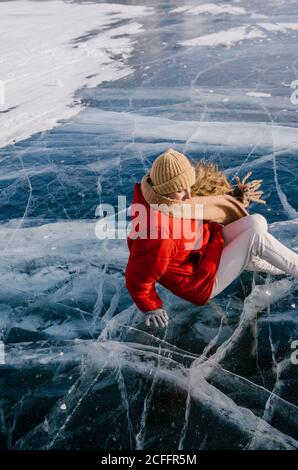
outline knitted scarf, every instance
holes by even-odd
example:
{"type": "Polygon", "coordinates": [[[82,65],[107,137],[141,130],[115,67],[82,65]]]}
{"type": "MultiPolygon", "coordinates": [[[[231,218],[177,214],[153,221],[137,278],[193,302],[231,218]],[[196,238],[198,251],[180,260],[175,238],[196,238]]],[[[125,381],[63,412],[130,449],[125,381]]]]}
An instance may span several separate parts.
{"type": "Polygon", "coordinates": [[[203,205],[203,219],[205,220],[217,222],[223,225],[226,225],[242,217],[249,215],[247,210],[242,203],[229,194],[222,195],[208,196],[194,196],[189,199],[183,201],[169,198],[156,192],[152,187],[149,172],[143,176],[141,183],[141,191],[143,196],[147,203],[160,206],[158,210],[172,217],[183,218],[190,219],[188,218],[196,219],[201,218],[200,211],[198,211],[198,205],[203,205]],[[183,209],[185,205],[187,208],[183,209]]]}

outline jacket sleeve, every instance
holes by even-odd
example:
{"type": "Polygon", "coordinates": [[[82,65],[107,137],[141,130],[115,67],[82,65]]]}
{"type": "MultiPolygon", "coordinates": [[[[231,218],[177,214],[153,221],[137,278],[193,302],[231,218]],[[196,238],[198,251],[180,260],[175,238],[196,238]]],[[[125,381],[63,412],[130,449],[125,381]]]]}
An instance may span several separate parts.
{"type": "Polygon", "coordinates": [[[161,308],[163,303],[156,290],[155,284],[166,271],[169,263],[176,250],[175,244],[172,239],[145,239],[137,238],[133,241],[125,273],[126,285],[131,297],[139,309],[144,313],[150,310],[161,308]]]}
{"type": "Polygon", "coordinates": [[[203,204],[203,219],[212,222],[216,222],[221,224],[226,225],[245,216],[250,215],[246,208],[244,204],[243,204],[231,195],[221,195],[219,196],[194,196],[193,198],[197,204],[203,204]]]}

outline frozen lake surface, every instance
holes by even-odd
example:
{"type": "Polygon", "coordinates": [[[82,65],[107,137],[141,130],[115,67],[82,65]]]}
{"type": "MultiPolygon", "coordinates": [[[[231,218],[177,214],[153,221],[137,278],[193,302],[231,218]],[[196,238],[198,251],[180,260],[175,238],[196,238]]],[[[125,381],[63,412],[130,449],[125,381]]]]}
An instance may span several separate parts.
{"type": "Polygon", "coordinates": [[[218,164],[228,176],[243,175],[251,169],[255,178],[262,178],[267,206],[252,204],[250,213],[259,212],[268,219],[270,233],[298,252],[297,152],[298,148],[298,102],[292,82],[297,80],[298,5],[296,0],[238,1],[172,1],[72,2],[0,1],[0,80],[2,84],[2,101],[0,105],[0,248],[1,252],[0,317],[0,338],[5,347],[0,368],[1,448],[20,449],[298,449],[297,366],[291,359],[291,343],[298,339],[298,284],[292,277],[246,272],[225,291],[202,308],[186,302],[157,286],[170,317],[168,329],[159,331],[145,326],[125,287],[124,274],[128,252],[125,238],[100,240],[94,235],[99,203],[111,203],[117,208],[117,195],[126,195],[130,205],[134,184],[148,171],[154,158],[169,146],[186,153],[193,162],[203,157],[218,164]]]}

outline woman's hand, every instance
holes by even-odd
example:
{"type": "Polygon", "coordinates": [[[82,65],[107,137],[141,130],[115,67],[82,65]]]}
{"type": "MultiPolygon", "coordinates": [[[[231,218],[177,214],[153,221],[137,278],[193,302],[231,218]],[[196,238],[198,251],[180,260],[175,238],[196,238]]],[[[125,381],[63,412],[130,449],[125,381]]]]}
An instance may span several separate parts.
{"type": "Polygon", "coordinates": [[[163,328],[168,325],[168,322],[169,318],[167,313],[164,309],[160,308],[154,310],[152,310],[145,313],[146,317],[145,320],[145,324],[150,327],[150,322],[151,322],[157,327],[159,326],[163,328]]]}
{"type": "Polygon", "coordinates": [[[250,201],[259,203],[266,204],[266,201],[261,199],[263,191],[257,191],[261,184],[263,180],[253,180],[247,183],[247,179],[252,175],[252,171],[249,171],[241,181],[238,176],[234,176],[235,181],[236,179],[237,185],[233,191],[233,195],[243,203],[246,207],[249,205],[250,201]]]}

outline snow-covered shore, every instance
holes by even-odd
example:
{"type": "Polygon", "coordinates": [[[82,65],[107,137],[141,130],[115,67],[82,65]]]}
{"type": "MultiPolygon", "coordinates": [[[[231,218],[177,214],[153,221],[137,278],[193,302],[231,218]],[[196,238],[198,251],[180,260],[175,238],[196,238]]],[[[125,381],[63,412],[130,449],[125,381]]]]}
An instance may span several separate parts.
{"type": "Polygon", "coordinates": [[[70,118],[82,109],[82,104],[74,98],[75,91],[83,87],[94,87],[105,81],[116,80],[134,72],[126,62],[133,49],[134,35],[142,30],[142,24],[133,20],[152,13],[152,9],[142,6],[133,6],[117,4],[84,4],[68,3],[58,0],[48,2],[21,1],[0,3],[1,31],[0,54],[0,80],[5,92],[0,109],[0,147],[22,140],[38,132],[53,128],[59,120],[70,118]]]}

